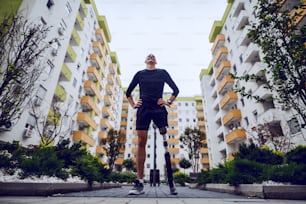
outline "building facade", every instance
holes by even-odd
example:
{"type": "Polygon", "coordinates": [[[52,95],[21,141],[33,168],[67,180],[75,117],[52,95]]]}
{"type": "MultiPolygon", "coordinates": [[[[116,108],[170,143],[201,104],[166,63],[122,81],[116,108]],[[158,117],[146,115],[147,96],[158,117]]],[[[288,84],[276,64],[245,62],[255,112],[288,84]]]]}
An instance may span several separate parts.
{"type": "MultiPolygon", "coordinates": [[[[260,70],[266,66],[262,60],[263,54],[259,47],[248,38],[247,34],[252,22],[255,22],[254,11],[254,7],[257,1],[233,0],[227,0],[228,4],[222,19],[214,22],[209,39],[213,44],[211,49],[212,59],[208,69],[202,70],[200,76],[205,114],[208,150],[211,167],[217,167],[218,164],[233,158],[233,153],[237,152],[239,144],[253,142],[258,144],[258,131],[260,127],[264,126],[273,131],[277,134],[285,136],[287,140],[294,144],[305,144],[306,133],[305,129],[301,128],[299,119],[294,116],[294,111],[285,109],[272,98],[275,94],[264,88],[264,84],[259,82],[253,81],[248,83],[241,81],[236,81],[230,77],[229,73],[233,73],[238,76],[246,74],[254,74],[262,78],[269,77],[260,70]],[[257,95],[261,98],[266,100],[264,103],[259,103],[254,100],[242,97],[234,91],[235,85],[246,88],[247,92],[257,95]]],[[[288,1],[282,1],[283,7],[289,7],[294,10],[294,6],[301,1],[288,1]]],[[[305,24],[305,11],[297,23],[305,24]]],[[[272,143],[267,143],[268,146],[272,147],[272,143]]]]}
{"type": "Polygon", "coordinates": [[[53,138],[51,144],[56,144],[60,139],[69,138],[74,142],[82,142],[88,149],[90,153],[99,155],[106,161],[105,152],[101,140],[105,138],[109,129],[120,130],[120,125],[123,91],[121,86],[120,73],[120,66],[116,53],[111,51],[109,47],[111,37],[105,17],[99,14],[93,0],[68,0],[58,1],[48,0],[44,1],[24,0],[14,5],[18,7],[18,13],[30,21],[50,27],[45,41],[51,41],[51,47],[43,56],[44,72],[37,82],[35,91],[31,98],[31,102],[10,130],[0,130],[0,140],[9,141],[17,140],[23,145],[37,145],[42,144],[42,138],[53,138]]]}

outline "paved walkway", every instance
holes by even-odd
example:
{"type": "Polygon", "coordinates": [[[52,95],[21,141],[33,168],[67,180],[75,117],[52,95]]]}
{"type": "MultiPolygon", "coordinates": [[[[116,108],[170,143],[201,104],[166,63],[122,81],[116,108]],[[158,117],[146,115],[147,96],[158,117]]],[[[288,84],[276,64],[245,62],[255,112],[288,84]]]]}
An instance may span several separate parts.
{"type": "Polygon", "coordinates": [[[101,190],[55,195],[51,197],[0,197],[0,203],[7,204],[41,204],[39,203],[48,204],[102,204],[265,204],[263,203],[272,204],[305,204],[306,201],[286,200],[273,200],[250,198],[243,196],[234,195],[230,194],[213,192],[196,189],[191,189],[187,187],[177,187],[178,195],[169,195],[169,190],[167,186],[163,185],[159,187],[152,187],[145,185],[146,193],[139,196],[132,196],[128,195],[128,190],[132,187],[128,186],[125,186],[121,188],[117,188],[101,190]]]}

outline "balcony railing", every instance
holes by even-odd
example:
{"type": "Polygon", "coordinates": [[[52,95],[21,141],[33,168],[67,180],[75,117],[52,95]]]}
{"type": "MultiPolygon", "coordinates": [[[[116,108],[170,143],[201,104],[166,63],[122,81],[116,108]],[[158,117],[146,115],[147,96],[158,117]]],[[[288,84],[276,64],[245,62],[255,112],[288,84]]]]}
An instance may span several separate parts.
{"type": "Polygon", "coordinates": [[[246,138],[246,131],[243,129],[236,129],[226,135],[226,143],[229,144],[240,142],[245,140],[246,138]]]}
{"type": "Polygon", "coordinates": [[[240,121],[242,117],[241,115],[241,111],[238,109],[232,109],[234,110],[230,110],[223,118],[223,124],[225,125],[229,123],[229,122],[240,121]]]}
{"type": "Polygon", "coordinates": [[[95,142],[95,140],[91,137],[87,135],[87,134],[82,131],[75,131],[73,134],[73,140],[74,142],[78,142],[81,141],[83,143],[90,145],[91,147],[94,146],[95,142]]]}

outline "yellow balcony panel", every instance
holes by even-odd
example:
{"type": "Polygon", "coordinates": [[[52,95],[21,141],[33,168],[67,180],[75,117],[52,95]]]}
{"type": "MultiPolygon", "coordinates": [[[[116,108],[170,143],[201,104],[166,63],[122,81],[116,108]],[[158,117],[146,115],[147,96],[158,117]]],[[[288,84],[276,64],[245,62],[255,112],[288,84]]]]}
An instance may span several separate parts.
{"type": "Polygon", "coordinates": [[[95,140],[91,137],[87,135],[87,134],[82,131],[75,131],[73,134],[73,140],[74,142],[78,142],[81,141],[83,143],[90,145],[91,147],[94,146],[95,142],[95,140]]]}
{"type": "Polygon", "coordinates": [[[200,148],[200,154],[208,154],[208,148],[200,148]]]}
{"type": "Polygon", "coordinates": [[[197,118],[202,118],[203,120],[204,116],[204,113],[202,112],[197,112],[196,115],[197,118]]]}
{"type": "Polygon", "coordinates": [[[203,104],[200,104],[196,105],[196,110],[199,111],[203,111],[203,104]]]}
{"type": "Polygon", "coordinates": [[[234,110],[230,110],[223,118],[223,124],[225,125],[229,123],[230,122],[240,121],[242,117],[241,115],[241,111],[238,109],[232,109],[234,110]]]}
{"type": "Polygon", "coordinates": [[[99,154],[106,155],[106,153],[105,149],[101,146],[96,146],[96,154],[99,154]]]}
{"type": "Polygon", "coordinates": [[[290,13],[290,16],[292,19],[296,12],[297,14],[298,12],[299,16],[295,18],[294,22],[296,25],[300,24],[306,15],[305,3],[306,3],[305,1],[304,3],[304,7],[302,8],[297,9],[293,9],[290,13]]]}
{"type": "Polygon", "coordinates": [[[231,153],[227,155],[227,159],[228,161],[232,161],[234,158],[233,153],[231,153]]]}
{"type": "Polygon", "coordinates": [[[80,10],[79,8],[79,10],[82,16],[85,17],[88,15],[88,10],[84,1],[85,0],[81,0],[80,10]]]}
{"type": "Polygon", "coordinates": [[[138,144],[138,137],[134,137],[132,140],[133,145],[134,144],[138,144]]]}
{"type": "Polygon", "coordinates": [[[114,91],[112,86],[109,84],[107,84],[106,87],[106,93],[109,95],[113,95],[114,91]]]}
{"type": "Polygon", "coordinates": [[[178,126],[178,121],[170,120],[169,119],[168,125],[171,126],[175,126],[173,127],[178,126]]]}
{"type": "Polygon", "coordinates": [[[234,83],[234,79],[229,75],[226,75],[222,80],[217,89],[218,94],[219,93],[227,91],[228,89],[232,87],[234,83]]]}
{"type": "Polygon", "coordinates": [[[177,109],[177,105],[176,104],[173,104],[169,107],[167,108],[171,110],[176,110],[177,109]]]}
{"type": "Polygon", "coordinates": [[[65,57],[65,62],[75,62],[76,60],[77,55],[76,54],[74,50],[70,44],[69,43],[65,57]]]}
{"type": "Polygon", "coordinates": [[[111,97],[109,95],[105,95],[104,98],[105,105],[109,106],[113,105],[113,103],[111,97]]]}
{"type": "Polygon", "coordinates": [[[170,161],[171,159],[171,163],[176,165],[179,164],[179,160],[180,162],[179,158],[171,158],[170,161]]]}
{"type": "Polygon", "coordinates": [[[201,160],[201,164],[209,164],[209,159],[207,158],[201,158],[200,162],[201,160]]]}
{"type": "Polygon", "coordinates": [[[222,109],[228,106],[232,106],[233,104],[237,102],[238,98],[238,97],[237,93],[233,92],[227,92],[224,96],[220,102],[220,106],[221,108],[222,109]]]}
{"type": "MultiPolygon", "coordinates": [[[[120,134],[125,136],[126,134],[126,129],[120,129],[120,134]]],[[[126,141],[126,136],[125,139],[126,141]]],[[[124,128],[126,128],[125,126],[124,128]]]]}
{"type": "Polygon", "coordinates": [[[93,128],[95,130],[97,129],[97,125],[93,119],[89,116],[90,115],[84,112],[79,112],[77,115],[77,121],[79,125],[79,126],[83,126],[87,127],[89,126],[93,128]]]}
{"type": "Polygon", "coordinates": [[[226,143],[229,144],[240,142],[245,140],[246,138],[246,131],[243,129],[236,129],[226,135],[226,143]]]}
{"type": "Polygon", "coordinates": [[[80,45],[81,40],[79,35],[76,29],[74,28],[73,27],[72,34],[70,40],[70,42],[71,44],[76,46],[80,45]]]}
{"type": "Polygon", "coordinates": [[[119,154],[124,154],[125,150],[125,148],[120,148],[119,150],[119,154]]]}
{"type": "Polygon", "coordinates": [[[100,74],[99,74],[97,69],[93,66],[89,66],[87,70],[87,74],[90,80],[96,82],[98,82],[100,86],[100,88],[103,88],[103,84],[100,74]]]}
{"type": "Polygon", "coordinates": [[[125,126],[126,128],[127,124],[127,121],[121,121],[120,124],[121,126],[125,126]]]}
{"type": "Polygon", "coordinates": [[[60,113],[55,111],[52,109],[50,109],[47,117],[48,123],[59,125],[59,123],[61,119],[61,115],[60,113]]]}
{"type": "Polygon", "coordinates": [[[221,44],[223,45],[225,41],[225,35],[221,34],[218,34],[211,49],[211,53],[214,53],[217,48],[218,50],[218,48],[220,45],[221,44]]]}
{"type": "Polygon", "coordinates": [[[201,127],[205,127],[205,121],[198,121],[197,124],[197,126],[201,127]]]}
{"type": "MultiPolygon", "coordinates": [[[[207,140],[205,139],[201,141],[203,144],[207,144],[207,140]]],[[[206,133],[206,130],[204,130],[205,132],[203,133],[206,133]]]]}
{"type": "Polygon", "coordinates": [[[84,28],[84,22],[82,18],[80,13],[78,13],[77,16],[75,24],[75,27],[79,30],[83,30],[84,28]]]}
{"type": "Polygon", "coordinates": [[[91,98],[90,96],[83,96],[81,99],[81,104],[83,111],[87,111],[92,110],[94,111],[96,115],[99,115],[100,112],[97,106],[91,98]]]}
{"type": "Polygon", "coordinates": [[[92,65],[98,69],[102,69],[103,71],[103,63],[102,63],[100,58],[98,54],[94,53],[90,55],[90,61],[92,65]]]}
{"type": "Polygon", "coordinates": [[[137,150],[138,148],[137,147],[133,147],[131,150],[131,151],[133,154],[137,154],[137,150]]]}
{"type": "Polygon", "coordinates": [[[98,18],[97,16],[99,25],[103,30],[103,32],[105,36],[106,41],[110,43],[111,41],[111,36],[108,26],[107,21],[105,16],[98,16],[98,18]]]}
{"type": "Polygon", "coordinates": [[[218,52],[214,58],[213,63],[214,67],[219,61],[222,61],[226,59],[228,54],[228,49],[225,47],[221,47],[218,52]]]}
{"type": "Polygon", "coordinates": [[[87,80],[86,82],[85,80],[84,87],[86,94],[90,95],[91,96],[97,96],[98,99],[101,103],[102,101],[103,100],[101,95],[100,92],[99,93],[97,86],[94,84],[95,83],[89,80],[87,80]]]}
{"type": "Polygon", "coordinates": [[[122,165],[124,160],[124,158],[117,158],[115,162],[115,164],[120,165],[122,165]]]}
{"type": "Polygon", "coordinates": [[[99,131],[98,136],[99,139],[101,140],[105,140],[109,137],[108,136],[107,132],[103,131],[99,131]]]}
{"type": "Polygon", "coordinates": [[[107,117],[111,115],[111,113],[109,109],[109,107],[105,106],[103,106],[102,109],[102,113],[104,117],[107,117]]]}
{"type": "Polygon", "coordinates": [[[110,123],[107,119],[104,118],[100,120],[100,124],[102,127],[103,128],[111,129],[112,127],[110,123]]]}
{"type": "Polygon", "coordinates": [[[64,63],[62,66],[62,67],[59,80],[62,81],[70,81],[72,76],[72,72],[71,71],[68,67],[67,64],[64,63]]]}
{"type": "Polygon", "coordinates": [[[114,85],[114,78],[112,74],[108,74],[107,76],[107,80],[108,84],[113,85],[114,85]]]}
{"type": "Polygon", "coordinates": [[[115,71],[116,65],[113,63],[111,63],[108,65],[109,69],[109,70],[111,74],[115,74],[117,72],[115,71]]]}
{"type": "Polygon", "coordinates": [[[229,71],[231,67],[231,62],[228,60],[224,60],[226,61],[222,61],[222,62],[218,68],[215,75],[216,79],[223,78],[224,76],[224,75],[228,74],[229,71]]]}
{"type": "Polygon", "coordinates": [[[96,38],[100,43],[105,44],[106,42],[106,40],[103,29],[99,29],[101,28],[97,29],[96,28],[95,34],[96,38]]]}
{"type": "Polygon", "coordinates": [[[179,148],[168,148],[169,153],[172,154],[179,154],[179,148]]]}
{"type": "Polygon", "coordinates": [[[122,118],[127,118],[128,117],[128,113],[122,112],[121,115],[122,118]]]}
{"type": "Polygon", "coordinates": [[[168,115],[168,117],[173,118],[177,118],[178,117],[178,113],[176,112],[169,112],[168,115]]]}
{"type": "Polygon", "coordinates": [[[124,104],[123,106],[122,104],[122,110],[128,110],[129,105],[128,104],[124,104]]]}
{"type": "Polygon", "coordinates": [[[92,44],[93,49],[95,53],[99,55],[99,57],[101,57],[103,52],[103,50],[100,42],[96,41],[95,40],[92,44]]]}
{"type": "MultiPolygon", "coordinates": [[[[133,133],[135,135],[137,135],[137,132],[134,128],[133,133]]],[[[134,126],[136,125],[135,123],[134,126]]]]}
{"type": "Polygon", "coordinates": [[[57,100],[62,101],[60,102],[64,102],[66,100],[67,94],[65,90],[61,85],[57,84],[54,95],[56,96],[57,100]]]}
{"type": "Polygon", "coordinates": [[[169,138],[171,139],[167,139],[168,144],[170,145],[174,145],[179,144],[179,139],[175,138],[169,138]]]}
{"type": "Polygon", "coordinates": [[[168,129],[167,131],[168,135],[178,135],[178,130],[176,130],[168,129]]]}

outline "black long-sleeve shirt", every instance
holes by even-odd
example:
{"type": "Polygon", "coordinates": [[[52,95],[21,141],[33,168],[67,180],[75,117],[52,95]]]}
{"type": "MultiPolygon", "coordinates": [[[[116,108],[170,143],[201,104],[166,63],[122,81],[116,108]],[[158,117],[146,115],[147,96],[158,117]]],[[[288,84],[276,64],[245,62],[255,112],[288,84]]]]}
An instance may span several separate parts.
{"type": "Polygon", "coordinates": [[[143,103],[146,104],[156,104],[158,99],[162,97],[164,88],[164,84],[167,83],[172,90],[173,91],[172,95],[177,96],[179,92],[179,90],[167,71],[163,69],[162,69],[157,68],[152,70],[146,69],[137,72],[130,83],[126,92],[126,97],[129,97],[136,86],[139,84],[140,98],[141,98],[143,103]]]}

